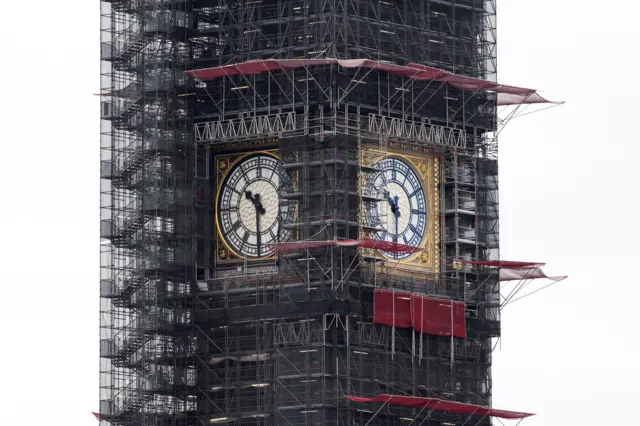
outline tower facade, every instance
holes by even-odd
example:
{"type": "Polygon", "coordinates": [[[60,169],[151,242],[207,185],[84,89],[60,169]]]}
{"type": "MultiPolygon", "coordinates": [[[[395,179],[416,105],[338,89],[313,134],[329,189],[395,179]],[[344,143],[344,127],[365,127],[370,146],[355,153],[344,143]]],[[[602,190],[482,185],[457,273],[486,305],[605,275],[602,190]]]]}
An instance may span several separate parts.
{"type": "Polygon", "coordinates": [[[491,341],[500,334],[498,275],[469,262],[498,259],[498,201],[496,94],[447,82],[446,73],[492,81],[496,78],[495,0],[113,0],[101,2],[101,251],[100,422],[117,425],[323,425],[491,424],[485,408],[491,406],[491,341]],[[436,406],[392,404],[390,397],[424,398],[436,406]]]}

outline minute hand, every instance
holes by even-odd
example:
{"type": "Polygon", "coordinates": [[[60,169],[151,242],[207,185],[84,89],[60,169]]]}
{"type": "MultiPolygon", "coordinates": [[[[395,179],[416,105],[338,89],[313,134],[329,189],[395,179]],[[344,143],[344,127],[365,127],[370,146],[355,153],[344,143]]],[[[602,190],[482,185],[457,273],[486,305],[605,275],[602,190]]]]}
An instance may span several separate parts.
{"type": "Polygon", "coordinates": [[[261,245],[260,219],[260,215],[264,215],[266,211],[263,206],[260,199],[260,195],[258,194],[253,195],[251,191],[245,191],[245,197],[252,202],[255,208],[256,214],[256,221],[257,257],[260,257],[261,245]]]}
{"type": "Polygon", "coordinates": [[[398,239],[398,224],[400,215],[401,215],[398,204],[399,198],[396,194],[392,199],[389,193],[387,193],[387,200],[390,206],[391,210],[394,215],[395,219],[395,233],[392,241],[397,243],[398,239]]]}

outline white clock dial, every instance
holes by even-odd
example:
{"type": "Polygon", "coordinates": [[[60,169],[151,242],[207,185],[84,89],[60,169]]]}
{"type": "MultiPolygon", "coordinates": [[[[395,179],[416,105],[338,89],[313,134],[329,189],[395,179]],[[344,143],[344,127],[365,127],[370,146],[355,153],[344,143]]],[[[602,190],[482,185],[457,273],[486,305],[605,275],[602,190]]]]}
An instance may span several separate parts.
{"type": "Polygon", "coordinates": [[[290,178],[281,168],[278,159],[268,154],[257,154],[246,157],[236,164],[224,180],[218,198],[217,214],[220,233],[230,248],[238,255],[256,258],[270,256],[273,252],[270,245],[277,242],[286,241],[290,238],[290,231],[283,229],[279,224],[293,221],[296,207],[295,202],[280,199],[279,192],[283,186],[290,188],[293,184],[290,178]]]}
{"type": "MultiPolygon", "coordinates": [[[[375,167],[378,171],[372,174],[366,184],[366,191],[370,194],[376,194],[377,201],[365,201],[365,219],[368,226],[378,230],[372,234],[373,238],[381,240],[414,246],[419,246],[423,240],[426,228],[427,210],[425,192],[420,180],[411,166],[403,160],[398,158],[387,158],[378,162],[375,167]]],[[[399,260],[408,257],[411,253],[382,253],[387,257],[399,260]]]]}

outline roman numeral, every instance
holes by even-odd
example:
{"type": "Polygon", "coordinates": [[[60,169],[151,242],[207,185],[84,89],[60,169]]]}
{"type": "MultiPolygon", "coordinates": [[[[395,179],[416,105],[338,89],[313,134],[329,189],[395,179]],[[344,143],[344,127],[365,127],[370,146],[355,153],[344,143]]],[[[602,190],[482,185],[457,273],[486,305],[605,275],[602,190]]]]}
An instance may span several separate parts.
{"type": "Polygon", "coordinates": [[[409,195],[409,198],[411,198],[415,196],[421,192],[422,190],[423,189],[419,188],[417,189],[409,195]]]}
{"type": "Polygon", "coordinates": [[[240,249],[241,253],[243,251],[245,246],[247,243],[249,236],[249,232],[246,232],[242,238],[242,240],[240,245],[240,249]]]}
{"type": "Polygon", "coordinates": [[[426,212],[416,209],[412,209],[411,212],[411,214],[424,215],[425,213],[426,212]]]}

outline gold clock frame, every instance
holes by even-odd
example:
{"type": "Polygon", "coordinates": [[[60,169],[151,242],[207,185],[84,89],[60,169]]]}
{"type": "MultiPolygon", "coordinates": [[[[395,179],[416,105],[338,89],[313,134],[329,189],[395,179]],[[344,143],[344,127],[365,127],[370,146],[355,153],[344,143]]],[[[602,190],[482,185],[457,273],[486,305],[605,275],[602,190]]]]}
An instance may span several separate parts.
{"type": "MultiPolygon", "coordinates": [[[[439,274],[440,258],[440,204],[439,189],[440,159],[438,155],[428,154],[421,156],[406,154],[400,151],[383,151],[378,149],[364,148],[363,166],[373,167],[378,162],[385,159],[396,158],[405,162],[412,168],[424,189],[427,210],[426,231],[419,245],[420,250],[404,259],[398,260],[391,259],[379,251],[375,252],[387,261],[404,267],[426,269],[439,274]]],[[[363,231],[365,237],[371,236],[372,232],[363,231]]],[[[362,182],[363,190],[366,182],[362,182]]]]}
{"type": "MultiPolygon", "coordinates": [[[[236,263],[243,262],[245,257],[233,249],[222,234],[220,225],[218,212],[219,206],[219,199],[221,192],[222,186],[230,172],[234,169],[236,165],[250,157],[258,155],[266,155],[274,158],[279,161],[279,150],[275,149],[269,150],[260,150],[231,154],[219,155],[215,156],[216,193],[214,203],[214,216],[216,232],[216,245],[215,250],[217,262],[226,263],[236,263]]],[[[258,257],[247,257],[247,262],[255,262],[275,259],[274,255],[258,257]]]]}

